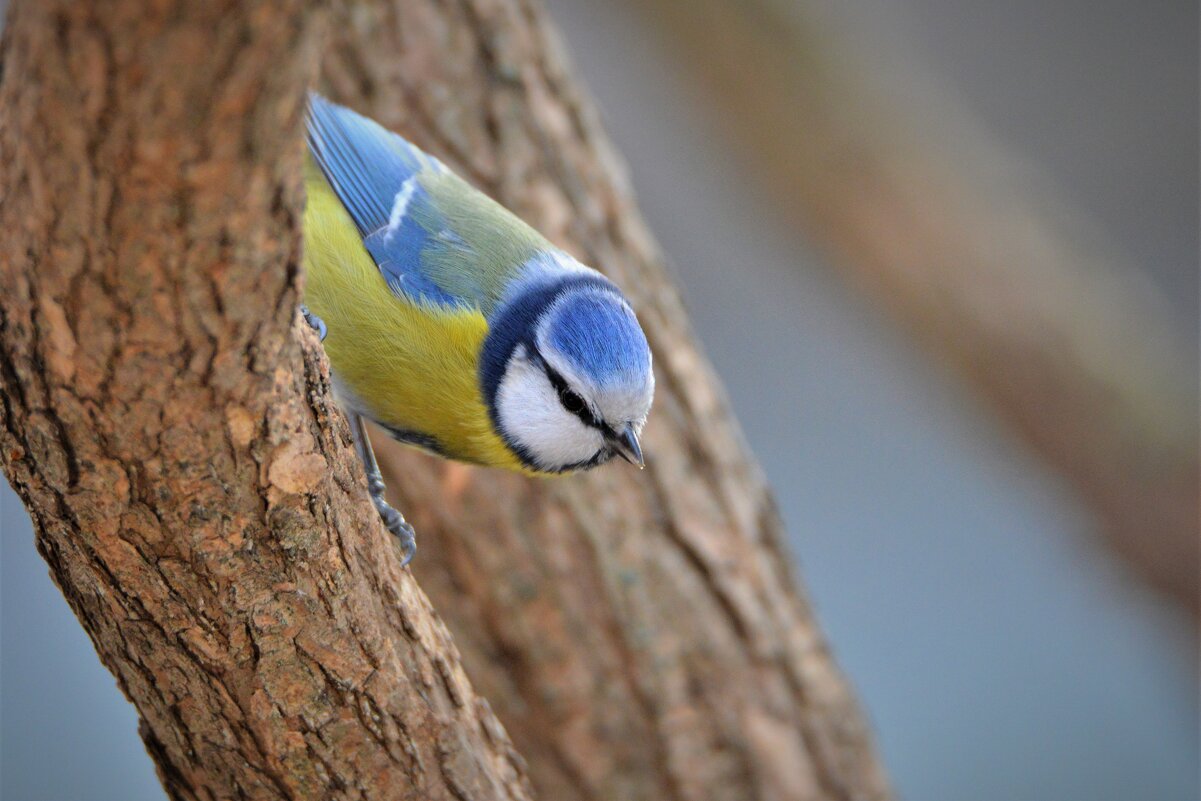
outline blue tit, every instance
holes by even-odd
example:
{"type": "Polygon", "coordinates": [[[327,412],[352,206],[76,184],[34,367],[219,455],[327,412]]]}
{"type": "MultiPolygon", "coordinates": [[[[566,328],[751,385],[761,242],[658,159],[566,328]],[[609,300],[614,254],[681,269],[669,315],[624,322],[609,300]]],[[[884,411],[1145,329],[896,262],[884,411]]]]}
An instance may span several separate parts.
{"type": "Polygon", "coordinates": [[[359,418],[369,418],[400,441],[455,460],[543,475],[593,468],[619,455],[641,467],[640,434],[651,406],[654,387],[650,347],[629,303],[614,283],[554,246],[525,223],[406,140],[352,111],[312,94],[308,119],[304,232],[307,312],[323,329],[337,397],[348,412],[373,486],[373,496],[385,517],[382,488],[359,418]]]}

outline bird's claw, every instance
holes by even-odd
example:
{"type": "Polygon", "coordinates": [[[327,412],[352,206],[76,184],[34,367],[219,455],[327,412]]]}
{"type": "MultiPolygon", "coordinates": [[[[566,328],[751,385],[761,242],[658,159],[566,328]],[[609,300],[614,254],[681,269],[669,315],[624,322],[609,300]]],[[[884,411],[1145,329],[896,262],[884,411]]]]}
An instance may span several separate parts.
{"type": "Polygon", "coordinates": [[[415,532],[399,512],[388,504],[385,499],[386,488],[360,414],[352,412],[348,416],[353,441],[364,467],[370,498],[386,529],[397,538],[401,553],[402,567],[410,562],[416,552],[415,532]]]}
{"type": "Polygon", "coordinates": [[[327,329],[326,325],[322,319],[308,309],[306,305],[300,304],[300,311],[306,322],[319,335],[319,340],[323,342],[327,334],[327,329]]]}
{"type": "Polygon", "coordinates": [[[397,538],[401,553],[401,566],[403,567],[411,561],[416,551],[415,532],[412,526],[406,522],[400,513],[381,498],[373,498],[377,510],[386,529],[397,538]]]}
{"type": "Polygon", "coordinates": [[[410,562],[416,552],[415,532],[413,528],[398,511],[387,503],[384,497],[385,485],[378,469],[367,474],[369,493],[373,503],[386,529],[397,538],[401,551],[402,567],[410,562]]]}

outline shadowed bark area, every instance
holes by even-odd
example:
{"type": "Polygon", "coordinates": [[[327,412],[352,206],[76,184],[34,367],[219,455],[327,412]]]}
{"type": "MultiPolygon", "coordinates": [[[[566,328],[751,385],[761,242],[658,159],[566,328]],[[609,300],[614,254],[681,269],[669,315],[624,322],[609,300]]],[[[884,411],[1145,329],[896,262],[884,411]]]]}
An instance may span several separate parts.
{"type": "Polygon", "coordinates": [[[1197,350],[1194,332],[1174,331],[1166,301],[1085,235],[1073,211],[1057,201],[1028,166],[1007,155],[945,98],[905,95],[905,106],[884,93],[902,82],[865,76],[878,65],[868,54],[851,51],[815,3],[762,0],[641,0],[634,4],[708,92],[715,119],[731,136],[730,151],[758,170],[784,217],[830,253],[856,287],[871,295],[945,364],[957,372],[1048,464],[1060,472],[1096,513],[1100,534],[1137,574],[1194,616],[1198,615],[1199,497],[1197,350]]]}
{"type": "Polygon", "coordinates": [[[345,421],[332,404],[327,364],[314,337],[298,320],[300,133],[305,89],[320,58],[319,38],[328,21],[316,3],[16,1],[11,8],[3,40],[0,92],[0,453],[5,473],[31,511],[40,552],[106,665],[140,713],[142,734],[170,797],[181,799],[529,799],[523,768],[502,727],[468,683],[449,635],[396,555],[369,502],[345,421]]]}
{"type": "Polygon", "coordinates": [[[781,548],[783,533],[770,492],[743,444],[719,386],[698,349],[659,252],[643,224],[592,106],[574,81],[539,5],[521,0],[464,0],[458,3],[410,1],[347,7],[325,67],[325,90],[423,145],[577,256],[612,276],[629,295],[654,350],[658,388],[644,443],[649,465],[643,474],[620,463],[584,475],[540,481],[433,460],[375,437],[396,503],[417,527],[419,548],[414,569],[456,636],[471,678],[490,699],[528,762],[539,796],[550,799],[853,799],[888,796],[861,714],[826,649],[781,548]]]}

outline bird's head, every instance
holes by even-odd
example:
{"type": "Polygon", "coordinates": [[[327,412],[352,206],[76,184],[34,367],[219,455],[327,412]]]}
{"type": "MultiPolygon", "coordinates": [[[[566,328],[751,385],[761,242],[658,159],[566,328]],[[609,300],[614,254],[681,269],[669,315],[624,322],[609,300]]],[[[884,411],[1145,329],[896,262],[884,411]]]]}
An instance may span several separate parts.
{"type": "Polygon", "coordinates": [[[612,284],[596,275],[571,277],[553,286],[532,289],[513,301],[501,314],[485,348],[482,378],[490,414],[500,436],[526,467],[541,472],[557,473],[594,467],[618,455],[639,466],[643,463],[639,437],[651,406],[654,387],[650,348],[630,306],[612,284]]]}

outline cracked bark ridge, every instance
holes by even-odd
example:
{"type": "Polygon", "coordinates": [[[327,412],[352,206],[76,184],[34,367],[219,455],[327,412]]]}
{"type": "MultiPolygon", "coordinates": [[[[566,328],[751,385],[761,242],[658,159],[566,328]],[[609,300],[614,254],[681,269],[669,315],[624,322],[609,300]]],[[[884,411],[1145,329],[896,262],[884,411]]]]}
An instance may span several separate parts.
{"type": "Polygon", "coordinates": [[[449,635],[397,557],[369,502],[344,420],[332,404],[327,363],[296,311],[299,278],[300,134],[305,89],[315,66],[327,11],[301,0],[270,4],[18,0],[11,7],[0,54],[0,287],[0,454],[5,474],[31,511],[39,550],[105,663],[141,715],[141,732],[170,797],[178,799],[521,799],[530,797],[522,763],[486,702],[472,691],[449,635]]]}
{"type": "Polygon", "coordinates": [[[405,1],[345,7],[324,67],[324,90],[415,140],[568,249],[616,279],[630,297],[654,350],[659,390],[646,434],[647,470],[641,473],[615,465],[581,476],[539,481],[432,460],[377,438],[379,455],[396,501],[418,530],[422,550],[413,568],[456,637],[471,679],[489,697],[528,763],[539,796],[556,799],[863,799],[888,797],[887,785],[854,699],[830,657],[781,547],[783,532],[770,492],[741,440],[720,388],[698,348],[657,247],[641,221],[620,166],[538,5],[522,0],[405,1]]]}

